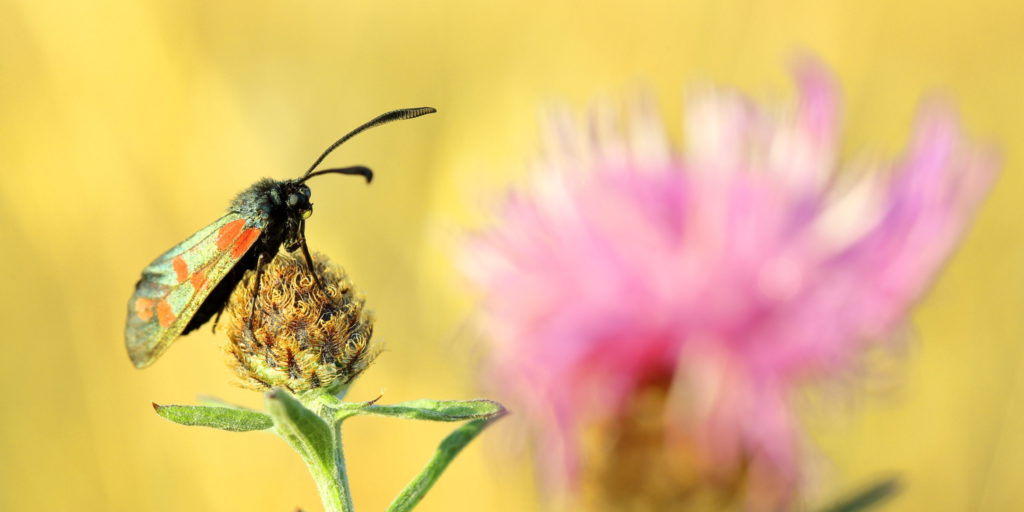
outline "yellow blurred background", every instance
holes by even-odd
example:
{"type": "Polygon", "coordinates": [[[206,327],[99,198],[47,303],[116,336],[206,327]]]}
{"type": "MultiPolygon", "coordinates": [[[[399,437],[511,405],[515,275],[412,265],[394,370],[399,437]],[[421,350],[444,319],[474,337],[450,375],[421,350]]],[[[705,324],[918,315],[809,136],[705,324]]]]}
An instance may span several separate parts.
{"type": "MultiPolygon", "coordinates": [[[[501,185],[521,181],[537,141],[535,117],[540,106],[561,98],[580,108],[596,96],[629,92],[639,85],[654,90],[677,137],[683,86],[696,80],[729,83],[768,99],[790,95],[784,64],[795,51],[812,50],[836,71],[846,97],[846,147],[893,151],[905,141],[914,108],[923,93],[939,90],[955,99],[970,134],[1000,145],[1005,169],[962,246],[915,315],[915,335],[900,363],[855,386],[849,404],[810,405],[808,416],[822,454],[817,473],[822,496],[840,494],[883,475],[900,474],[906,486],[886,510],[1010,510],[1024,508],[1024,224],[1020,223],[1024,154],[1024,4],[1017,2],[780,2],[758,1],[622,2],[336,1],[2,1],[0,5],[0,241],[2,348],[0,352],[0,510],[319,510],[319,499],[302,463],[283,442],[266,433],[235,434],[176,426],[154,415],[149,403],[193,403],[200,393],[258,407],[259,395],[234,386],[220,347],[225,341],[204,329],[179,341],[154,367],[135,371],[125,354],[122,336],[126,302],[144,264],[221,213],[232,196],[260,177],[296,177],[336,136],[377,114],[396,107],[435,106],[440,114],[376,129],[346,144],[327,163],[370,165],[378,174],[371,188],[347,178],[325,177],[312,181],[316,208],[308,230],[312,245],[345,266],[378,315],[376,338],[389,347],[349,394],[351,399],[477,398],[472,369],[476,356],[464,329],[473,303],[450,262],[448,250],[461,226],[476,225],[501,185]]],[[[450,426],[361,417],[345,427],[349,465],[358,510],[381,510],[418,469],[450,426]]],[[[459,457],[421,505],[421,510],[527,510],[536,508],[528,466],[507,458],[518,450],[510,420],[486,432],[459,457]]]]}

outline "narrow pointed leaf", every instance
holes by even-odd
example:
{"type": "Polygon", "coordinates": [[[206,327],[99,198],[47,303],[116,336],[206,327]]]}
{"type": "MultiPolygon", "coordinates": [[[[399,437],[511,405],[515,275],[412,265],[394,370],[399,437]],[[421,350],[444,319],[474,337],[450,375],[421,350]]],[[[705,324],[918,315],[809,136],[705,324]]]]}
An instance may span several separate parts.
{"type": "Polygon", "coordinates": [[[413,509],[432,487],[450,463],[461,451],[464,447],[489,425],[503,416],[505,412],[502,407],[501,411],[487,418],[476,419],[457,428],[442,441],[433,456],[422,471],[408,484],[388,507],[387,512],[407,512],[413,509]]]}
{"type": "Polygon", "coordinates": [[[158,415],[175,423],[190,426],[202,426],[230,431],[241,432],[267,429],[273,427],[273,422],[269,416],[260,412],[226,407],[167,405],[159,405],[154,403],[153,406],[158,415]]]}
{"type": "Polygon", "coordinates": [[[504,407],[499,403],[489,400],[443,401],[423,399],[389,405],[376,405],[365,403],[345,403],[334,407],[337,419],[341,420],[356,415],[371,415],[386,416],[409,419],[450,422],[492,418],[505,413],[504,407]]]}
{"type": "Polygon", "coordinates": [[[823,509],[823,512],[856,512],[870,509],[887,500],[900,490],[899,480],[895,478],[891,478],[876,483],[865,489],[853,495],[842,499],[838,502],[823,509]]]}

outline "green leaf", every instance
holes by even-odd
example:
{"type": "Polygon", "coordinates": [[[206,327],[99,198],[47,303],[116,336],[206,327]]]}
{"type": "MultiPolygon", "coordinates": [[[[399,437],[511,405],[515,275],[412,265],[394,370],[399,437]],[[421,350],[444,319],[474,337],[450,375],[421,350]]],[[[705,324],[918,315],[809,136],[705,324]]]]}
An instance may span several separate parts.
{"type": "Polygon", "coordinates": [[[900,484],[898,479],[894,478],[890,478],[876,483],[861,491],[851,496],[846,497],[834,504],[823,509],[822,512],[854,512],[867,510],[890,498],[900,490],[900,484]]]}
{"type": "Polygon", "coordinates": [[[498,407],[500,411],[486,418],[475,419],[457,428],[442,441],[433,456],[422,471],[408,484],[388,507],[387,512],[408,512],[414,508],[431,488],[453,459],[460,453],[462,449],[490,424],[499,419],[505,414],[505,409],[495,402],[490,402],[498,407]]]}
{"type": "Polygon", "coordinates": [[[153,406],[158,415],[175,423],[190,426],[204,426],[223,430],[239,432],[268,429],[273,426],[273,422],[269,416],[259,412],[226,407],[167,405],[159,405],[154,403],[153,406]]]}
{"type": "Polygon", "coordinates": [[[338,403],[331,406],[335,411],[335,418],[339,421],[355,415],[369,415],[386,416],[409,419],[451,422],[493,418],[501,415],[506,412],[503,406],[496,402],[488,400],[444,401],[422,399],[390,405],[375,405],[371,403],[338,403]]]}
{"type": "Polygon", "coordinates": [[[265,397],[267,409],[273,419],[274,426],[278,433],[305,458],[313,457],[325,463],[331,463],[333,458],[331,428],[325,421],[304,406],[295,398],[283,390],[277,389],[267,393],[265,397]]]}

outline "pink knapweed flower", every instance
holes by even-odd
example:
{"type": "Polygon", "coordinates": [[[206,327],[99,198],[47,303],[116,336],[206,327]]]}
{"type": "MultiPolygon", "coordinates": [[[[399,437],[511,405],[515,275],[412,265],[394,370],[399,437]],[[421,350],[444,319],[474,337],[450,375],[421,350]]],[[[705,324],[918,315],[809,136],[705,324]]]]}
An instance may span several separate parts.
{"type": "Polygon", "coordinates": [[[892,338],[951,251],[997,169],[990,154],[966,142],[953,115],[938,104],[923,107],[905,155],[893,162],[838,160],[838,95],[828,72],[805,60],[794,68],[798,92],[796,105],[764,107],[736,92],[710,89],[697,92],[686,105],[684,151],[674,150],[651,107],[633,107],[620,126],[610,109],[598,110],[586,127],[559,116],[547,138],[548,147],[528,189],[511,193],[492,226],[473,236],[463,257],[465,272],[482,293],[482,326],[490,343],[491,377],[536,427],[548,481],[571,483],[579,474],[581,455],[577,434],[586,423],[617,418],[632,393],[651,382],[671,382],[664,410],[665,432],[687,437],[701,471],[743,470],[747,479],[768,481],[787,497],[799,479],[800,432],[787,398],[797,384],[851,370],[870,343],[892,338]]]}

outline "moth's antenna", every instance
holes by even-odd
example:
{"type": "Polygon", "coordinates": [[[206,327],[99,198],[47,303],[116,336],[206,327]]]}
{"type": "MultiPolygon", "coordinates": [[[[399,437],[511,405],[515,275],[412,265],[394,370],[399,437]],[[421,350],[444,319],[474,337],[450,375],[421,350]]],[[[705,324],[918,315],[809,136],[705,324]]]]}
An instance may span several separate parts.
{"type": "Polygon", "coordinates": [[[335,149],[349,139],[365,130],[394,121],[410,119],[424,115],[436,112],[436,109],[429,107],[422,107],[395,110],[380,115],[361,125],[345,135],[329,146],[314,162],[309,169],[305,172],[300,181],[304,181],[312,176],[313,170],[335,149]]]}
{"type": "Polygon", "coordinates": [[[325,174],[335,173],[340,174],[361,176],[365,178],[367,183],[372,182],[373,176],[372,170],[364,166],[352,166],[350,167],[325,169],[306,174],[306,175],[298,181],[302,183],[313,177],[325,174]]]}

